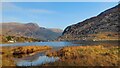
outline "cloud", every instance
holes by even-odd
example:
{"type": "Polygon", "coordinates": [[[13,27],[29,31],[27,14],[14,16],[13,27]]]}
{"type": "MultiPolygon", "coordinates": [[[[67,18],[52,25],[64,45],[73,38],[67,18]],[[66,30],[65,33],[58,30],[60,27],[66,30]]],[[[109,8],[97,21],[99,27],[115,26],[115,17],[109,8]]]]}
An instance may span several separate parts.
{"type": "Polygon", "coordinates": [[[22,8],[19,7],[11,3],[5,2],[7,3],[3,2],[5,3],[2,3],[2,10],[5,11],[18,11],[22,9],[22,8]]]}
{"type": "Polygon", "coordinates": [[[1,13],[0,22],[11,21],[23,21],[24,23],[25,19],[29,20],[33,20],[40,17],[39,16],[39,15],[44,14],[53,14],[57,12],[49,10],[43,9],[36,8],[38,9],[32,8],[27,8],[15,5],[14,3],[9,2],[5,2],[3,3],[2,4],[2,9],[1,13]]]}
{"type": "Polygon", "coordinates": [[[57,13],[54,11],[46,10],[42,9],[26,9],[30,12],[37,13],[57,13]]]}
{"type": "Polygon", "coordinates": [[[13,12],[21,12],[28,13],[32,14],[30,13],[35,14],[33,13],[37,14],[35,13],[39,14],[46,13],[47,14],[51,14],[52,12],[52,14],[57,12],[49,10],[43,9],[36,9],[30,8],[32,9],[28,8],[30,9],[26,8],[17,6],[13,3],[8,2],[10,3],[6,2],[5,1],[2,5],[2,9],[4,13],[4,11],[13,12]]]}

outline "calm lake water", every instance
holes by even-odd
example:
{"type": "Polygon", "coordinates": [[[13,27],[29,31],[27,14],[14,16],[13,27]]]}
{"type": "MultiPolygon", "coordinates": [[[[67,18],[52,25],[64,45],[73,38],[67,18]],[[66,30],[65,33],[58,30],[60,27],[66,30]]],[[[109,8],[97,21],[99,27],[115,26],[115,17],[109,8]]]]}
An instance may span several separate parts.
{"type": "MultiPolygon", "coordinates": [[[[0,44],[0,46],[35,46],[33,45],[41,46],[45,46],[45,45],[53,47],[52,51],[53,50],[58,50],[63,47],[70,46],[77,46],[88,45],[101,44],[105,43],[110,44],[115,44],[119,42],[117,41],[73,41],[69,42],[66,41],[62,42],[37,42],[25,43],[21,43],[7,44],[0,44]]],[[[47,63],[54,62],[59,60],[59,57],[47,57],[45,54],[45,52],[41,52],[36,54],[35,55],[22,58],[14,58],[14,60],[17,66],[36,66],[41,65],[47,63]]]]}

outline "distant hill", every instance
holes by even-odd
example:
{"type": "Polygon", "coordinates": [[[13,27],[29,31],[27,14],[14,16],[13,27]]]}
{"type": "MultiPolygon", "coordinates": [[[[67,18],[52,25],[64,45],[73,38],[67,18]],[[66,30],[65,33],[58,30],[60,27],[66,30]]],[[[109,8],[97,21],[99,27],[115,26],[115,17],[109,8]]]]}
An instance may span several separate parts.
{"type": "Polygon", "coordinates": [[[40,27],[35,23],[31,23],[23,24],[14,22],[11,22],[7,23],[0,23],[0,27],[2,24],[2,31],[1,29],[2,33],[1,31],[2,35],[6,35],[5,36],[7,35],[21,37],[21,36],[26,37],[34,38],[38,39],[47,40],[54,40],[55,39],[62,34],[62,30],[60,29],[53,29],[55,28],[50,29],[42,27],[40,27]]]}
{"type": "Polygon", "coordinates": [[[118,5],[105,11],[101,13],[97,16],[87,19],[85,21],[77,23],[78,24],[69,25],[71,26],[65,27],[67,28],[63,31],[62,36],[59,37],[58,40],[102,40],[100,39],[105,40],[105,39],[108,40],[113,40],[118,39],[119,33],[120,32],[119,29],[120,25],[119,24],[120,8],[120,4],[118,4],[118,5]]]}

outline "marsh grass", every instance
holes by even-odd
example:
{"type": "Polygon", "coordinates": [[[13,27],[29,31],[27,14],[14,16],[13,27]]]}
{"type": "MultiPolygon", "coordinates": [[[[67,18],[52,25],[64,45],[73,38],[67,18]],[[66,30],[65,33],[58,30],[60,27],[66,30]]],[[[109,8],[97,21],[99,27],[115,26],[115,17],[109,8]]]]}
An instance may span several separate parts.
{"type": "Polygon", "coordinates": [[[100,44],[100,45],[84,46],[75,46],[65,47],[60,50],[56,52],[50,53],[50,52],[46,54],[49,56],[57,56],[61,58],[60,60],[55,62],[56,63],[44,64],[48,66],[50,65],[53,65],[64,66],[64,64],[66,64],[65,66],[118,66],[118,63],[120,59],[118,55],[120,50],[120,48],[116,45],[100,44]]]}
{"type": "Polygon", "coordinates": [[[46,46],[9,46],[7,47],[2,47],[2,54],[0,54],[2,57],[2,64],[0,64],[0,66],[16,66],[14,61],[13,58],[21,58],[29,56],[32,54],[33,54],[43,51],[52,49],[52,47],[46,46]]]}

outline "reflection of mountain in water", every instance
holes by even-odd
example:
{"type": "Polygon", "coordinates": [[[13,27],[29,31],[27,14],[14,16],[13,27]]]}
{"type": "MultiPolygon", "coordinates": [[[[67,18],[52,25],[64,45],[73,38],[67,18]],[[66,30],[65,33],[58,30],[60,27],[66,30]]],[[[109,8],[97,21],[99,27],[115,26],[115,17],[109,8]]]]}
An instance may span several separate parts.
{"type": "Polygon", "coordinates": [[[71,41],[72,44],[81,45],[79,44],[87,46],[85,45],[97,45],[100,44],[98,45],[103,44],[111,44],[109,45],[113,44],[111,45],[117,45],[118,47],[118,42],[120,42],[120,41],[71,41]]]}

